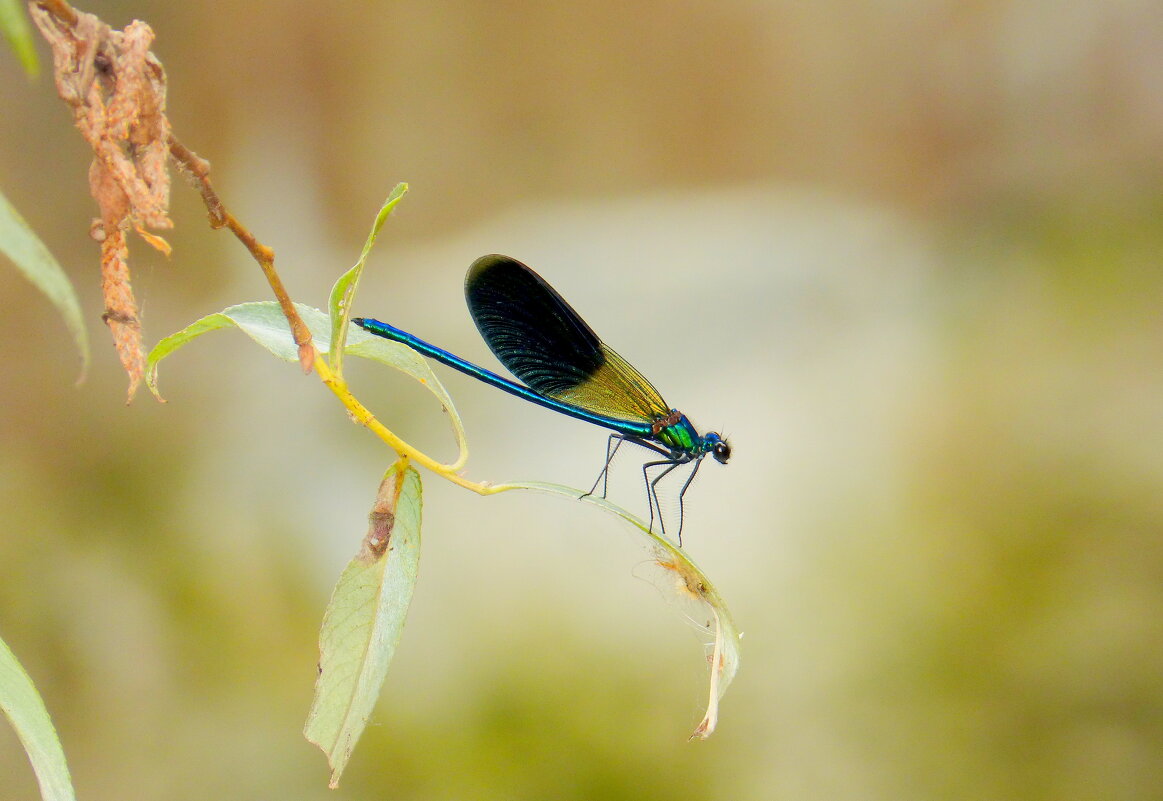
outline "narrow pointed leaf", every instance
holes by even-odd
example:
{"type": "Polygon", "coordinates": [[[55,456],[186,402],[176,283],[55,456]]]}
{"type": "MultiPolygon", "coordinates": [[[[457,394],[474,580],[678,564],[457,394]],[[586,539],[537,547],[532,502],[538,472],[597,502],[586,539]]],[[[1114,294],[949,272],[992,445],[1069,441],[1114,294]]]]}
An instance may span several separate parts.
{"type": "Polygon", "coordinates": [[[11,722],[28,755],[40,786],[42,798],[46,801],[73,801],[75,796],[63,751],[43,702],[31,680],[4,642],[0,639],[0,707],[11,722]]]}
{"type": "MultiPolygon", "coordinates": [[[[390,214],[408,191],[408,183],[398,183],[391,192],[378,213],[357,263],[337,280],[330,293],[328,309],[332,327],[331,341],[345,342],[351,314],[351,302],[358,287],[358,283],[370,252],[390,214]]],[[[331,366],[337,374],[342,375],[342,352],[335,352],[331,358],[331,366]]]]}
{"type": "Polygon", "coordinates": [[[342,573],[327,610],[320,636],[320,660],[314,700],[304,730],[304,736],[323,750],[332,769],[330,787],[335,787],[373,710],[400,637],[416,581],[420,542],[421,510],[421,482],[414,468],[392,468],[381,486],[361,550],[342,573]]]}
{"type": "Polygon", "coordinates": [[[516,482],[499,486],[495,489],[525,489],[564,496],[596,506],[623,519],[637,528],[650,555],[650,578],[666,599],[681,609],[685,617],[707,635],[707,658],[710,665],[709,699],[705,715],[691,736],[705,739],[713,733],[717,724],[719,702],[739,668],[739,647],[741,636],[724,601],[710,580],[683,550],[655,532],[644,521],[608,500],[565,486],[535,482],[516,482]]]}
{"type": "Polygon", "coordinates": [[[80,304],[74,289],[66,274],[49,250],[5,197],[0,194],[0,250],[10,259],[20,272],[40,290],[57,309],[73,339],[82,360],[81,377],[87,372],[90,356],[86,330],[83,322],[80,304]]]}
{"type": "Polygon", "coordinates": [[[39,74],[39,63],[33,42],[31,27],[26,16],[24,4],[15,0],[0,0],[0,29],[25,71],[31,78],[39,74]]]}
{"type": "MultiPolygon", "coordinates": [[[[256,342],[283,361],[298,362],[298,353],[285,318],[278,304],[272,301],[240,304],[200,319],[184,329],[161,340],[151,351],[147,360],[146,382],[152,392],[160,399],[157,383],[158,363],[197,337],[214,330],[234,326],[242,330],[256,342]]],[[[465,448],[465,436],[462,422],[449,396],[431,369],[427,361],[409,347],[374,336],[356,328],[349,332],[345,350],[349,354],[381,363],[405,373],[423,385],[436,396],[448,414],[458,446],[462,452],[465,448]]],[[[331,330],[329,318],[320,310],[296,303],[296,309],[313,336],[315,346],[321,353],[329,353],[331,346],[331,330]]]]}

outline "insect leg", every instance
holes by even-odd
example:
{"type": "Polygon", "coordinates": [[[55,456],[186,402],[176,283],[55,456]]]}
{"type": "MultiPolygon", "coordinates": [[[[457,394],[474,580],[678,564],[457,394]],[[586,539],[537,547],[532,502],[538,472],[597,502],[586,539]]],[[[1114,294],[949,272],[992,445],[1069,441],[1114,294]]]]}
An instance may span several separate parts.
{"type": "Polygon", "coordinates": [[[681,539],[684,516],[684,505],[683,498],[688,488],[693,481],[703,460],[700,458],[695,461],[695,466],[681,488],[678,498],[680,516],[679,519],[679,529],[677,535],[678,544],[681,549],[683,540],[681,539]]]}
{"type": "Polygon", "coordinates": [[[618,449],[625,440],[624,436],[617,433],[609,435],[607,442],[607,450],[606,457],[603,468],[590,490],[581,497],[584,498],[593,495],[599,482],[601,482],[603,487],[602,498],[606,498],[608,487],[608,473],[610,465],[617,452],[618,449]]]}
{"type": "Polygon", "coordinates": [[[643,474],[647,489],[648,503],[650,507],[650,518],[649,527],[652,531],[655,505],[657,506],[662,534],[666,535],[665,523],[656,489],[658,482],[683,462],[671,459],[648,462],[643,465],[643,474]],[[666,466],[653,480],[649,477],[648,470],[653,467],[662,466],[666,466]]]}

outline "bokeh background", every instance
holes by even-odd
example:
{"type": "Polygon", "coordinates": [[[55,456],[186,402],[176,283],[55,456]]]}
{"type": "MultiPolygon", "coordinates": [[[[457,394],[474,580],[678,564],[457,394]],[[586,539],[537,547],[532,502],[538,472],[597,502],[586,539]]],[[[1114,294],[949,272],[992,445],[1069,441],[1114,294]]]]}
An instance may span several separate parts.
{"type": "MultiPolygon", "coordinates": [[[[709,742],[685,742],[701,713],[706,678],[700,638],[640,575],[643,555],[619,523],[584,505],[518,493],[484,500],[427,476],[422,571],[408,626],[377,710],[338,791],[326,790],[326,762],[299,734],[314,685],[317,629],[332,584],[358,544],[388,454],[317,383],[232,332],[214,333],[162,364],[163,406],[144,394],[126,408],[124,381],[102,325],[84,148],[47,76],[29,82],[5,55],[0,186],[69,269],[86,306],[96,361],[85,384],[62,322],[15,270],[1,268],[0,631],[43,690],[83,799],[255,799],[1163,799],[1163,155],[1163,18],[1156,2],[588,2],[98,2],[85,7],[118,27],[142,17],[156,29],[177,136],[211,162],[222,198],[269,245],[295,298],[320,307],[334,278],[354,261],[379,204],[398,180],[413,186],[377,247],[357,308],[491,365],[461,301],[464,269],[482,252],[510,253],[539,269],[607,339],[701,425],[727,432],[736,450],[730,466],[707,465],[690,493],[685,545],[718,585],[745,634],[742,667],[709,742]]],[[[257,269],[233,238],[208,229],[196,194],[175,180],[172,260],[136,245],[132,258],[149,343],[227,304],[269,297],[257,269]]],[[[600,465],[605,434],[442,371],[469,429],[472,478],[552,480],[588,488],[600,465]]],[[[359,393],[394,428],[440,456],[453,454],[445,420],[424,391],[370,365],[353,373],[359,393]]],[[[13,734],[0,725],[0,800],[35,798],[35,782],[13,734]]],[[[622,502],[644,507],[627,457],[622,502]]]]}

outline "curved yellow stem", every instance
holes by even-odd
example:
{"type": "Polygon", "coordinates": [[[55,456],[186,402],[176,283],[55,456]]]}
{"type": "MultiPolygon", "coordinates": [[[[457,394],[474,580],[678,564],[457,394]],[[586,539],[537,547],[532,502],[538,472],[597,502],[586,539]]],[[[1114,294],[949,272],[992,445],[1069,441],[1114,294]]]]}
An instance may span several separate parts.
{"type": "Polygon", "coordinates": [[[333,392],[356,422],[366,427],[399,454],[457,485],[482,495],[489,495],[515,488],[511,485],[493,485],[487,482],[472,482],[458,473],[467,461],[468,455],[467,445],[463,446],[457,460],[450,464],[441,463],[406,442],[377,420],[373,414],[354,397],[343,379],[334,374],[324,358],[316,350],[314,367],[324,384],[333,392]]]}

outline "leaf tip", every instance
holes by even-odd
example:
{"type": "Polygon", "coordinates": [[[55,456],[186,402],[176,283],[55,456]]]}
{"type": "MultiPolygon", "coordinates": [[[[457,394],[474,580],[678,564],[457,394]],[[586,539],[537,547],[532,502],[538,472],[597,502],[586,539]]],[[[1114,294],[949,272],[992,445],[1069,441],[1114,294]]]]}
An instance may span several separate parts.
{"type": "Polygon", "coordinates": [[[704,740],[709,738],[715,729],[716,721],[709,716],[704,718],[688,738],[688,742],[698,739],[704,740]]]}

